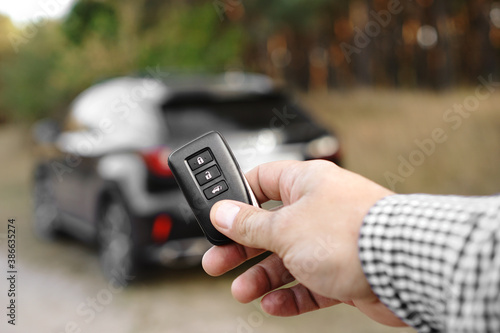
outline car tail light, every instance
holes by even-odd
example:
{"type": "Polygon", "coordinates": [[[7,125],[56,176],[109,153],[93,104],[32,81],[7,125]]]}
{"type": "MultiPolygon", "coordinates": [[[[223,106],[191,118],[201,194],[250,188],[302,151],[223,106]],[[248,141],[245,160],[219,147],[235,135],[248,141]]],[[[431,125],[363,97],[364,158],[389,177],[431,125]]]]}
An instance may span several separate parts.
{"type": "Polygon", "coordinates": [[[341,151],[339,141],[335,137],[331,136],[324,136],[310,142],[307,147],[307,155],[309,159],[323,159],[328,160],[334,162],[338,164],[341,159],[341,151]]]}
{"type": "Polygon", "coordinates": [[[165,214],[161,214],[156,217],[154,221],[151,235],[154,242],[158,243],[162,243],[168,240],[172,229],[172,219],[169,215],[165,214]]]}
{"type": "Polygon", "coordinates": [[[171,151],[168,147],[160,147],[154,149],[141,152],[141,156],[142,156],[148,168],[151,172],[157,176],[169,178],[173,177],[172,171],[170,169],[168,165],[168,158],[171,151]]]}

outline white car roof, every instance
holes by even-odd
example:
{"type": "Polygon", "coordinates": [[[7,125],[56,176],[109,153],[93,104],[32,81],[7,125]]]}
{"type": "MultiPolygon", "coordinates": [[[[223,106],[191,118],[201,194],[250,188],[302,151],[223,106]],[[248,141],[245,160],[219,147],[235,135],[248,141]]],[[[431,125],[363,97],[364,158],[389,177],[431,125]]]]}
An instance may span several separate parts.
{"type": "Polygon", "coordinates": [[[160,81],[150,78],[141,78],[123,77],[106,81],[93,86],[86,90],[77,97],[73,103],[71,111],[73,119],[84,126],[92,128],[98,127],[103,119],[108,119],[112,121],[129,120],[128,122],[141,121],[141,117],[148,113],[154,113],[158,106],[165,97],[167,92],[166,86],[160,81]]]}
{"type": "Polygon", "coordinates": [[[73,103],[70,112],[71,121],[77,123],[77,129],[63,133],[58,141],[61,148],[79,154],[94,155],[113,149],[145,148],[157,145],[161,143],[166,134],[166,125],[161,113],[161,103],[165,99],[167,92],[166,86],[160,81],[150,78],[140,78],[125,77],[109,80],[93,86],[86,90],[77,97],[73,103]]]}

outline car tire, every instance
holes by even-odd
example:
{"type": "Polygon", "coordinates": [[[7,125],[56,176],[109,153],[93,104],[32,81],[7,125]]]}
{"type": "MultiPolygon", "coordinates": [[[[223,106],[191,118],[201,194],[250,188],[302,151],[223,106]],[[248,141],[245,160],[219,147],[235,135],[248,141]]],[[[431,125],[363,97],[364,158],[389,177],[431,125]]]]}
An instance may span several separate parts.
{"type": "Polygon", "coordinates": [[[115,199],[111,199],[103,207],[99,223],[98,231],[99,253],[101,268],[107,280],[119,286],[126,286],[136,277],[138,264],[136,246],[133,237],[133,219],[122,200],[115,199]]]}
{"type": "Polygon", "coordinates": [[[36,171],[33,190],[33,226],[35,234],[41,239],[46,240],[54,240],[58,233],[58,211],[56,203],[55,203],[53,187],[51,183],[51,179],[44,173],[42,167],[36,171]]]}

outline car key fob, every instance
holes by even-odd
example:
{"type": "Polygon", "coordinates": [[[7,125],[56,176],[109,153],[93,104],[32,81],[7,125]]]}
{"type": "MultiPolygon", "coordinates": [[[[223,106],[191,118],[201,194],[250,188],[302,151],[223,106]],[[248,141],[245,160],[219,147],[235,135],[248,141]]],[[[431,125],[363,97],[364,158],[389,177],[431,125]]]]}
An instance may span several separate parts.
{"type": "Polygon", "coordinates": [[[259,207],[258,203],[230,148],[220,133],[212,131],[190,142],[171,153],[168,159],[168,164],[180,188],[187,200],[199,224],[209,241],[215,245],[223,245],[232,241],[216,229],[210,221],[210,210],[217,201],[228,199],[242,202],[259,207]]]}

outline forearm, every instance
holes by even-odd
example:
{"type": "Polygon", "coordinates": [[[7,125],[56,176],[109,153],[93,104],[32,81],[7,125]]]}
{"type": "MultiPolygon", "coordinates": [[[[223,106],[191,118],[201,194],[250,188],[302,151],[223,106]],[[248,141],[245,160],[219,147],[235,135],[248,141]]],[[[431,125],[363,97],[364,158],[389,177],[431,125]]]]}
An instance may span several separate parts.
{"type": "Polygon", "coordinates": [[[365,274],[375,293],[390,309],[407,323],[421,331],[472,332],[496,332],[500,331],[500,196],[470,198],[454,196],[410,195],[394,195],[381,200],[371,209],[362,226],[359,243],[361,260],[365,274]]]}

